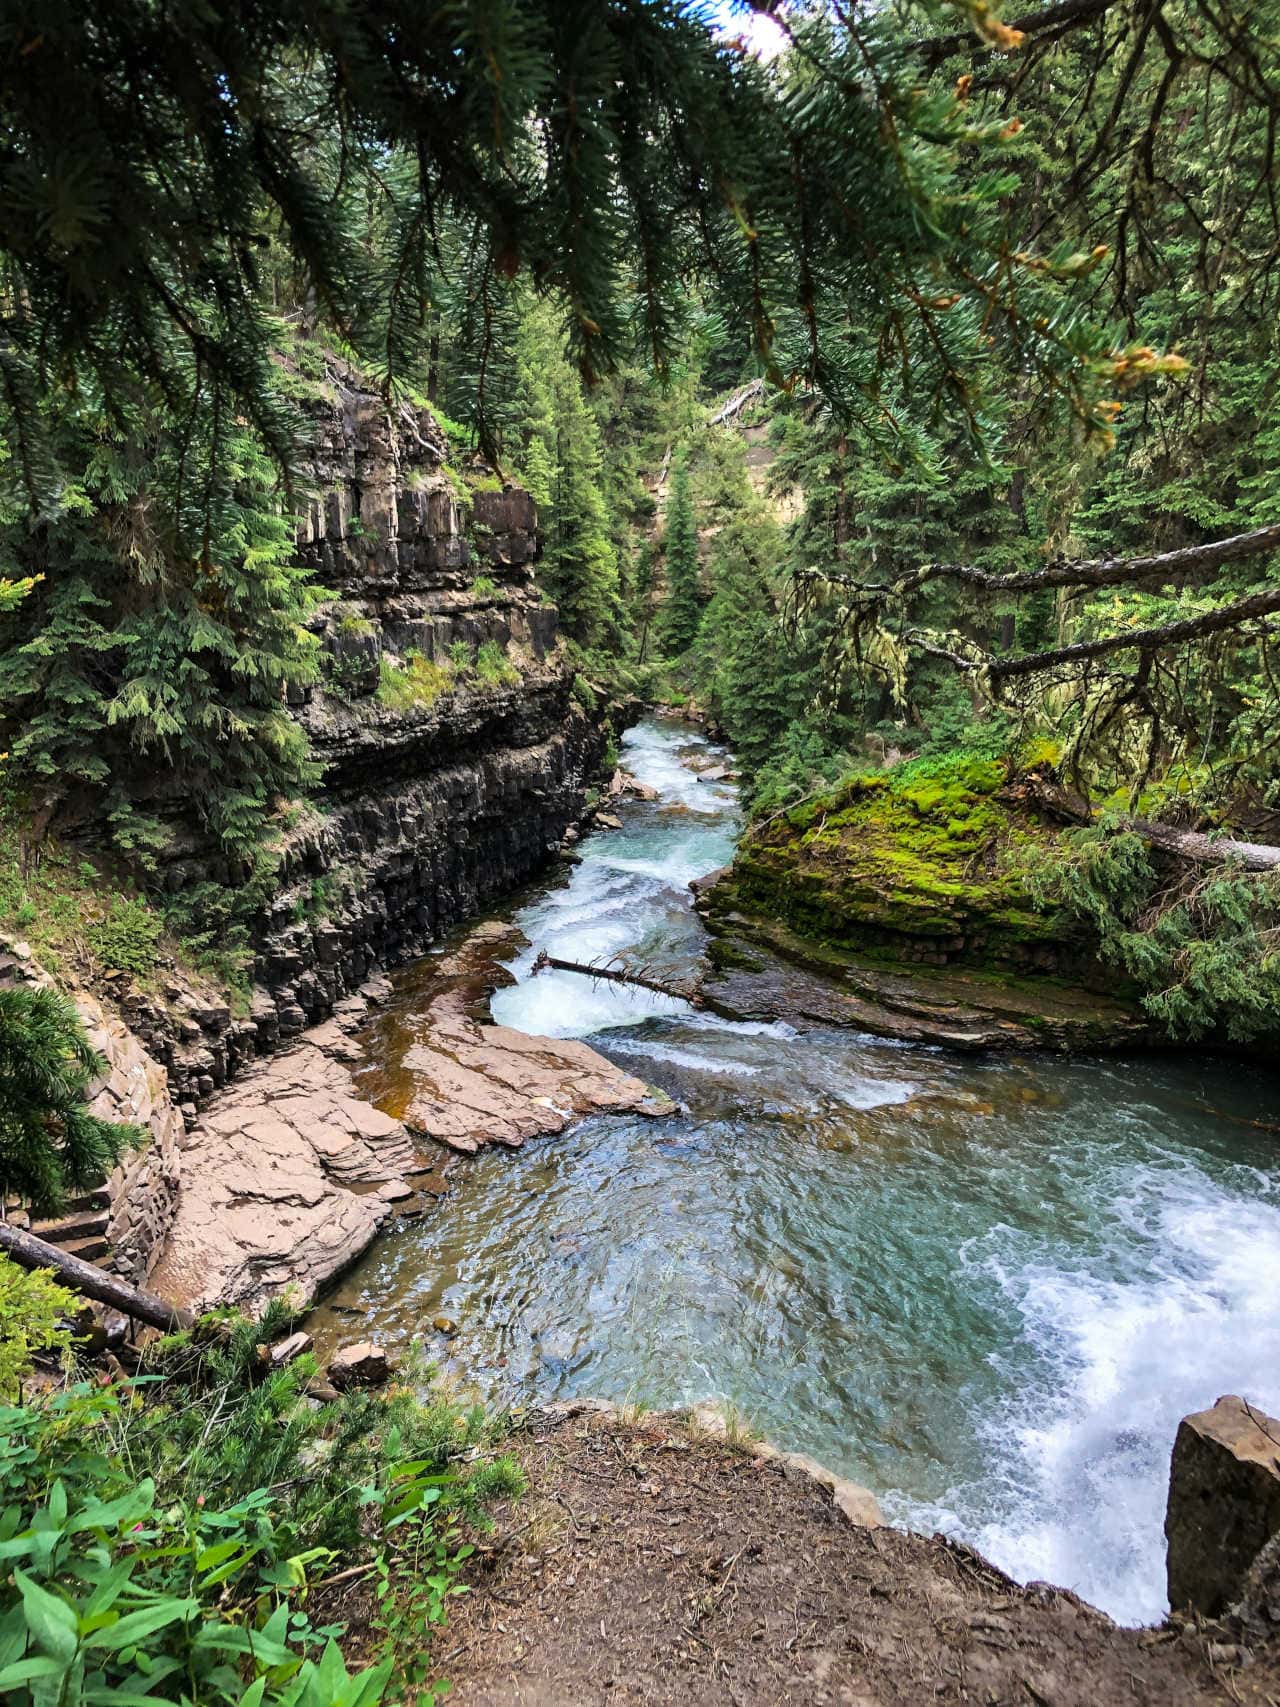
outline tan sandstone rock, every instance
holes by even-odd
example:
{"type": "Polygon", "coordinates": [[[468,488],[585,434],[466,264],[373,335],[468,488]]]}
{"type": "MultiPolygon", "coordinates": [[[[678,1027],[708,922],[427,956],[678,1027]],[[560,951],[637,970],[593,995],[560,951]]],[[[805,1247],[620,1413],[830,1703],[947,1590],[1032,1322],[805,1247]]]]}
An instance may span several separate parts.
{"type": "Polygon", "coordinates": [[[270,1296],[290,1286],[300,1307],[311,1302],[319,1289],[366,1248],[393,1209],[399,1185],[422,1164],[402,1125],[358,1097],[346,1066],[331,1057],[311,1035],[285,1053],[259,1063],[225,1093],[189,1137],[184,1158],[184,1184],[176,1218],[152,1282],[154,1289],[198,1310],[217,1302],[259,1310],[270,1296]]]}
{"type": "Polygon", "coordinates": [[[1168,1592],[1173,1609],[1191,1608],[1215,1618],[1240,1597],[1256,1557],[1272,1537],[1280,1533],[1280,1423],[1234,1394],[1219,1398],[1212,1408],[1181,1420],[1173,1449],[1166,1521],[1168,1592]]]}
{"type": "Polygon", "coordinates": [[[332,1385],[339,1393],[355,1387],[369,1387],[382,1385],[388,1380],[392,1371],[392,1364],[385,1349],[372,1342],[362,1342],[338,1349],[327,1367],[327,1374],[332,1385]]]}
{"type": "Polygon", "coordinates": [[[670,1111],[669,1101],[580,1041],[535,1036],[486,1021],[492,989],[512,980],[497,961],[519,941],[509,926],[486,924],[473,931],[460,947],[438,961],[403,1027],[380,1038],[379,1049],[402,1069],[388,1100],[410,1129],[465,1155],[492,1143],[518,1149],[528,1138],[562,1132],[571,1122],[591,1113],[635,1111],[656,1116],[670,1111]]]}

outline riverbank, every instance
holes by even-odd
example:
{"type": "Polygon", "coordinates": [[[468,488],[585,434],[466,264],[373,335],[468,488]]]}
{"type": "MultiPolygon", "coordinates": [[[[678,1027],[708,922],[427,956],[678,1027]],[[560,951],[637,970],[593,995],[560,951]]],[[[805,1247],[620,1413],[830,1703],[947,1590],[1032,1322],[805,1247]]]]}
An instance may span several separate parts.
{"type": "MultiPolygon", "coordinates": [[[[1228,1632],[1190,1623],[1153,1631],[1123,1630],[1068,1592],[1040,1584],[1023,1588],[967,1548],[949,1540],[850,1523],[820,1483],[671,1416],[622,1416],[570,1406],[531,1415],[509,1442],[529,1485],[525,1497],[497,1509],[495,1531],[481,1538],[466,1579],[471,1593],[454,1603],[435,1658],[454,1702],[480,1707],[691,1701],[702,1707],[768,1707],[791,1702],[811,1707],[917,1707],[924,1701],[1072,1707],[1083,1701],[1177,1707],[1226,1702],[1266,1704],[1280,1684],[1280,1657],[1265,1648],[1244,1658],[1228,1632]]],[[[357,1588],[339,1606],[358,1625],[368,1601],[357,1588]]]]}

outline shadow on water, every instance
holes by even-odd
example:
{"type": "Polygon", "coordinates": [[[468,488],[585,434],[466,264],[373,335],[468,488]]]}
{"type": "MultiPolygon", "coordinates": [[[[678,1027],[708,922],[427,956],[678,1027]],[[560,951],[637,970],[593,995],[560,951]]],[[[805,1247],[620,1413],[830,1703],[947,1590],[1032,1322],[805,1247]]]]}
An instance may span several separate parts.
{"type": "MultiPolygon", "coordinates": [[[[707,747],[679,725],[650,722],[627,736],[626,763],[660,798],[623,806],[623,831],[590,838],[569,879],[530,897],[513,915],[529,946],[511,953],[512,983],[492,998],[494,1018],[529,1031],[581,1037],[678,1100],[671,1119],[595,1118],[556,1139],[468,1163],[439,1213],[386,1236],[345,1280],[328,1307],[330,1329],[368,1323],[387,1342],[426,1333],[441,1360],[503,1403],[587,1392],[665,1405],[716,1395],[730,1401],[764,1433],[872,1486],[893,1520],[965,1536],[1014,1575],[1067,1584],[1123,1621],[1153,1620],[1164,1610],[1162,1521],[1169,1451],[1178,1417],[1234,1389],[1273,1409],[1280,1405],[1280,1174],[1264,1075],[1206,1060],[966,1059],[837,1033],[728,1022],[665,999],[560,974],[527,976],[537,947],[585,960],[643,944],[646,957],[685,970],[702,940],[684,886],[729,857],[739,825],[732,790],[685,767],[707,747]],[[458,1322],[454,1339],[432,1334],[435,1315],[458,1322]]],[[[392,1033],[412,1031],[413,980],[408,978],[392,1033]]]]}

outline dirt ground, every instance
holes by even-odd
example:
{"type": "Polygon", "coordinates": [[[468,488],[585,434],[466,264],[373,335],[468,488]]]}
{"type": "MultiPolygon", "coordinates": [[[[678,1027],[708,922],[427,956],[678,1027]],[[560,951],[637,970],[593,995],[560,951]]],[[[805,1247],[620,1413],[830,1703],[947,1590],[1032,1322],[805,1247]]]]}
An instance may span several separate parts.
{"type": "Polygon", "coordinates": [[[960,1702],[1055,1707],[1234,1702],[1280,1707],[1280,1654],[1244,1655],[1221,1629],[1122,1630],[1066,1591],[1015,1585],[974,1553],[942,1539],[854,1527],[832,1505],[830,1495],[810,1479],[661,1416],[629,1421],[593,1414],[535,1416],[515,1444],[529,1477],[529,1492],[499,1517],[476,1558],[469,1595],[454,1602],[436,1656],[457,1707],[577,1707],[587,1704],[651,1703],[873,1707],[960,1702]]]}

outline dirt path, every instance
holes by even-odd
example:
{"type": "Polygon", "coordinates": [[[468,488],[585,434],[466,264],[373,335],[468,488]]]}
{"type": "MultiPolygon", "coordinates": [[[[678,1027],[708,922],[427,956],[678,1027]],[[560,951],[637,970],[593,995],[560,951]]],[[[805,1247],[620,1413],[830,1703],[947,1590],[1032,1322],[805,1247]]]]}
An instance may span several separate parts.
{"type": "Polygon", "coordinates": [[[938,1539],[855,1527],[835,1510],[827,1493],[807,1478],[695,1433],[666,1416],[624,1424],[606,1415],[537,1416],[516,1443],[531,1483],[482,1550],[469,1597],[455,1601],[438,1659],[458,1707],[580,1707],[596,1703],[679,1703],[699,1707],[773,1707],[780,1703],[874,1707],[962,1702],[1053,1707],[1280,1702],[1280,1668],[1264,1662],[1236,1669],[1236,1650],[1212,1652],[1200,1633],[1124,1631],[1067,1592],[1016,1586],[970,1551],[938,1539]]]}

